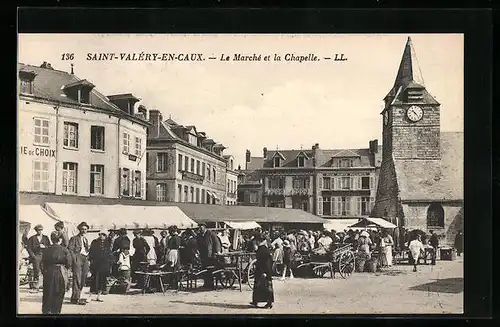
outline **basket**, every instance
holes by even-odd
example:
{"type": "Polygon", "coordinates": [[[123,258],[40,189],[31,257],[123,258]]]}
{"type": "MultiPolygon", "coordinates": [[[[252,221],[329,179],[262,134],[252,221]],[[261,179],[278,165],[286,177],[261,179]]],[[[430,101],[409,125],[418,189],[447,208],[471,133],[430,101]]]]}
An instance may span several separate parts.
{"type": "Polygon", "coordinates": [[[371,258],[371,259],[366,261],[365,266],[365,270],[366,272],[370,272],[375,273],[377,270],[378,260],[375,258],[371,258]]]}

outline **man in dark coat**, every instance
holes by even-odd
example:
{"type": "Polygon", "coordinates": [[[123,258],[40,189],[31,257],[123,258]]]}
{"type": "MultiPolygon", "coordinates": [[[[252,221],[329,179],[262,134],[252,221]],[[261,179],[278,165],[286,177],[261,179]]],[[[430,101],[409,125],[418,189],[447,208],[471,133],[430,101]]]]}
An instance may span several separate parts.
{"type": "Polygon", "coordinates": [[[264,308],[271,308],[274,301],[274,295],[272,281],[272,269],[273,261],[266,240],[263,236],[256,236],[255,238],[259,244],[256,254],[255,275],[251,306],[257,307],[259,302],[265,302],[266,304],[264,308]]]}
{"type": "Polygon", "coordinates": [[[68,249],[71,253],[73,258],[72,269],[73,276],[72,274],[73,283],[72,287],[71,304],[77,304],[84,305],[87,303],[86,299],[81,299],[81,292],[84,286],[89,270],[89,266],[88,255],[90,246],[86,235],[89,228],[88,224],[85,222],[81,222],[77,227],[79,231],[78,235],[72,237],[69,241],[68,249]]]}
{"type": "Polygon", "coordinates": [[[147,253],[151,250],[148,244],[141,234],[141,231],[135,229],[133,233],[135,237],[133,241],[133,245],[135,252],[131,259],[131,268],[132,272],[131,276],[134,283],[137,279],[135,272],[138,268],[141,262],[147,262],[147,253]]]}
{"type": "Polygon", "coordinates": [[[35,286],[37,289],[40,287],[40,283],[39,278],[42,271],[42,256],[44,251],[50,246],[50,242],[47,236],[42,234],[43,230],[43,226],[39,224],[34,227],[36,234],[32,236],[28,239],[27,249],[29,254],[30,259],[33,265],[34,281],[36,282],[35,286]]]}
{"type": "Polygon", "coordinates": [[[436,233],[434,231],[430,231],[431,235],[430,241],[430,245],[434,248],[433,249],[431,260],[431,264],[434,265],[436,264],[436,259],[439,243],[438,237],[436,233]]]}
{"type": "MultiPolygon", "coordinates": [[[[216,263],[216,255],[222,252],[222,250],[220,241],[216,234],[211,231],[207,229],[205,224],[200,224],[200,232],[198,236],[198,248],[202,265],[204,267],[214,266],[216,263]]],[[[204,277],[204,288],[213,288],[213,279],[209,271],[204,277]]]]}
{"type": "Polygon", "coordinates": [[[463,235],[461,230],[459,230],[455,238],[454,245],[455,248],[457,252],[457,255],[460,256],[463,251],[463,235]]]}
{"type": "Polygon", "coordinates": [[[102,293],[106,293],[107,287],[107,278],[109,274],[109,263],[111,254],[110,251],[109,246],[106,241],[106,230],[101,230],[98,235],[98,238],[92,241],[90,247],[89,253],[90,269],[92,276],[90,292],[97,295],[96,301],[101,302],[100,295],[102,293]]]}
{"type": "Polygon", "coordinates": [[[61,245],[62,239],[62,233],[55,231],[51,233],[51,238],[53,245],[47,248],[43,253],[42,260],[44,273],[43,285],[42,314],[60,314],[66,289],[68,277],[68,273],[67,269],[71,268],[72,257],[68,249],[61,245]]]}
{"type": "Polygon", "coordinates": [[[114,242],[112,250],[114,252],[118,252],[125,249],[129,249],[130,251],[130,246],[131,242],[127,235],[127,231],[125,228],[121,228],[118,232],[118,237],[114,242]]]}
{"type": "Polygon", "coordinates": [[[61,220],[54,225],[55,231],[59,232],[62,235],[62,239],[61,246],[67,247],[69,243],[69,238],[67,233],[64,229],[64,224],[61,220]]]}

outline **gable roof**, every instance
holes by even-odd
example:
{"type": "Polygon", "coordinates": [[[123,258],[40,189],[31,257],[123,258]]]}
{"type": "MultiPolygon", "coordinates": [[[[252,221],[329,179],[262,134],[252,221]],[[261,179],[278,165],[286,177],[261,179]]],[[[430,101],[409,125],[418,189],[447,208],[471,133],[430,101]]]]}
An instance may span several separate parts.
{"type": "Polygon", "coordinates": [[[280,154],[283,159],[280,167],[297,167],[297,162],[299,154],[302,153],[306,156],[305,158],[304,167],[313,167],[313,150],[280,150],[278,151],[268,151],[267,158],[263,158],[262,166],[260,168],[273,168],[273,159],[275,155],[280,154]]]}
{"type": "Polygon", "coordinates": [[[275,151],[271,158],[273,159],[275,156],[279,156],[282,158],[280,159],[286,160],[286,158],[280,151],[276,151],[276,153],[275,151]]]}
{"type": "Polygon", "coordinates": [[[310,159],[310,158],[307,154],[307,153],[301,150],[301,151],[298,152],[296,156],[296,158],[297,158],[302,155],[303,157],[304,155],[305,159],[310,159]]]}
{"type": "Polygon", "coordinates": [[[437,201],[450,200],[463,200],[464,156],[463,132],[442,132],[440,144],[441,150],[441,160],[394,160],[396,174],[401,200],[433,200],[437,201]]]}
{"type": "MultiPolygon", "coordinates": [[[[18,71],[34,72],[36,75],[33,82],[33,96],[50,101],[58,102],[62,104],[68,104],[81,106],[82,104],[75,100],[65,95],[64,88],[66,86],[76,85],[80,83],[87,83],[89,82],[76,76],[63,71],[52,69],[43,68],[35,66],[18,63],[18,71]]],[[[90,105],[84,105],[87,106],[107,111],[125,113],[109,101],[108,98],[94,88],[90,92],[90,105]]]]}

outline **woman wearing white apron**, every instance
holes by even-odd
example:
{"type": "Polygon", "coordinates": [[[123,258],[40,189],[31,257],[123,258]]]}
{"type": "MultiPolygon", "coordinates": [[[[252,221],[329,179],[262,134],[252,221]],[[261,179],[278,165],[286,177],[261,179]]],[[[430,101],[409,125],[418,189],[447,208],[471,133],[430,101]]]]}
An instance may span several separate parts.
{"type": "Polygon", "coordinates": [[[149,250],[146,257],[149,264],[150,265],[156,265],[157,259],[156,250],[155,252],[156,244],[155,239],[153,235],[153,231],[149,230],[150,229],[145,229],[143,232],[143,237],[146,241],[150,249],[149,250]]]}

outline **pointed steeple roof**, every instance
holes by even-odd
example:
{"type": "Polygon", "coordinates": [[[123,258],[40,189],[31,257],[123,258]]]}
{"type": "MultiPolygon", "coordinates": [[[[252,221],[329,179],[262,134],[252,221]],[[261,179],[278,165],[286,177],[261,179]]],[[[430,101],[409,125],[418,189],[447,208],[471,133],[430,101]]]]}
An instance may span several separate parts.
{"type": "Polygon", "coordinates": [[[397,74],[394,85],[390,92],[389,92],[388,96],[394,96],[400,89],[404,89],[409,86],[420,86],[424,89],[424,81],[418,62],[414,48],[413,44],[410,37],[408,37],[397,74]]]}

